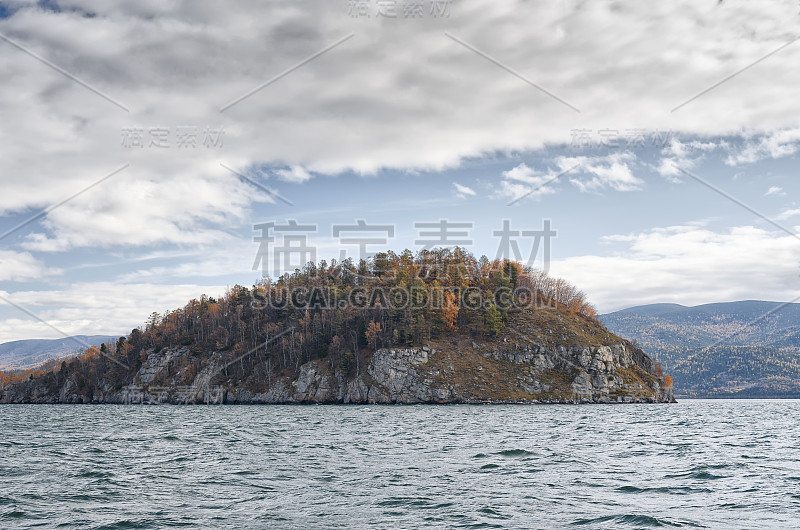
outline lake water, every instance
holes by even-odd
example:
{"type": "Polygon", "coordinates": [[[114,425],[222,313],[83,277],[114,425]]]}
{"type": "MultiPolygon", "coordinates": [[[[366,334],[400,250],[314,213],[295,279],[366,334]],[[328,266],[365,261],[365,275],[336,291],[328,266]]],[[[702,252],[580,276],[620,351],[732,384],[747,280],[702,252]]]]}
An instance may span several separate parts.
{"type": "Polygon", "coordinates": [[[423,406],[91,406],[0,405],[0,528],[74,526],[97,528],[208,527],[348,528],[369,527],[492,527],[547,528],[573,526],[589,528],[696,527],[800,527],[800,400],[685,400],[675,405],[423,406]]]}

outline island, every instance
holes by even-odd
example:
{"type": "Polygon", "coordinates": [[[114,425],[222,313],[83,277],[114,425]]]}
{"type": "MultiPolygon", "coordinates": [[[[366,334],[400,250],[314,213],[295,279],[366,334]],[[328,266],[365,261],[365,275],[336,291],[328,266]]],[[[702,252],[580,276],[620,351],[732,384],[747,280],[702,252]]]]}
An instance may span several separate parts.
{"type": "Polygon", "coordinates": [[[233,286],[221,298],[201,297],[162,315],[154,312],[142,328],[67,360],[51,361],[31,370],[1,376],[0,403],[215,404],[623,403],[674,403],[671,377],[638,347],[605,329],[583,293],[567,282],[509,260],[477,259],[461,248],[379,253],[369,260],[312,263],[276,279],[263,278],[251,287],[233,286]]]}

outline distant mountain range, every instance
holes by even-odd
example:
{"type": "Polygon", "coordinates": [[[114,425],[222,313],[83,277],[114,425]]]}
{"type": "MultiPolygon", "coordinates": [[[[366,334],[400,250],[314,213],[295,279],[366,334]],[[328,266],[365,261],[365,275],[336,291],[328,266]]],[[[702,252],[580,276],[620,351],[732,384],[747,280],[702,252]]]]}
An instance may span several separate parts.
{"type": "Polygon", "coordinates": [[[49,360],[76,354],[85,349],[84,343],[90,346],[98,346],[105,342],[116,340],[116,337],[100,335],[87,336],[80,335],[75,337],[56,339],[34,339],[13,341],[0,344],[0,371],[22,370],[34,367],[49,360]]]}
{"type": "Polygon", "coordinates": [[[611,330],[621,336],[635,341],[650,355],[662,363],[664,370],[673,376],[676,396],[741,397],[800,397],[800,304],[748,300],[737,302],[708,304],[691,307],[674,304],[654,304],[634,307],[599,316],[603,323],[611,330]]]}

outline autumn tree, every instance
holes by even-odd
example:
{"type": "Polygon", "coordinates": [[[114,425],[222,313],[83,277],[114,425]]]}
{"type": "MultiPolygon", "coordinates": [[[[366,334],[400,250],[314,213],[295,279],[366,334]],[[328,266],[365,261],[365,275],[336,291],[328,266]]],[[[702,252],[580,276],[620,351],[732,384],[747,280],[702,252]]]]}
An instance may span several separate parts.
{"type": "Polygon", "coordinates": [[[377,349],[377,343],[380,336],[381,330],[382,332],[381,326],[379,323],[372,321],[368,324],[365,335],[367,342],[373,350],[377,349]]]}
{"type": "Polygon", "coordinates": [[[446,331],[458,331],[457,323],[459,312],[459,306],[456,301],[455,295],[449,291],[445,291],[444,295],[443,306],[441,312],[441,317],[446,331]]]}

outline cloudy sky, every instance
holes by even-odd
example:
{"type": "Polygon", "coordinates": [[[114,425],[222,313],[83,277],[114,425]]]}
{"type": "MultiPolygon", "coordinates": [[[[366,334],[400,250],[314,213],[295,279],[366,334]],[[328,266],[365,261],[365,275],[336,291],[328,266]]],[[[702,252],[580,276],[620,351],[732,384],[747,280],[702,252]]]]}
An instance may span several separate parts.
{"type": "Polygon", "coordinates": [[[143,0],[116,6],[101,0],[0,1],[0,341],[83,333],[127,334],[153,311],[171,310],[204,293],[215,296],[236,283],[249,285],[274,266],[275,249],[304,237],[318,260],[360,255],[357,237],[387,241],[364,248],[418,249],[434,240],[424,223],[444,223],[477,255],[518,248],[521,261],[530,261],[536,232],[551,224],[550,260],[544,261],[544,237],[532,262],[579,285],[603,312],[650,302],[700,303],[746,299],[791,300],[800,295],[800,213],[797,154],[800,143],[800,5],[795,1],[700,0],[663,2],[554,0],[549,2],[468,0],[283,2],[143,0]],[[257,224],[275,223],[260,263],[257,224]],[[500,233],[507,219],[517,247],[503,246],[500,233]]]}

